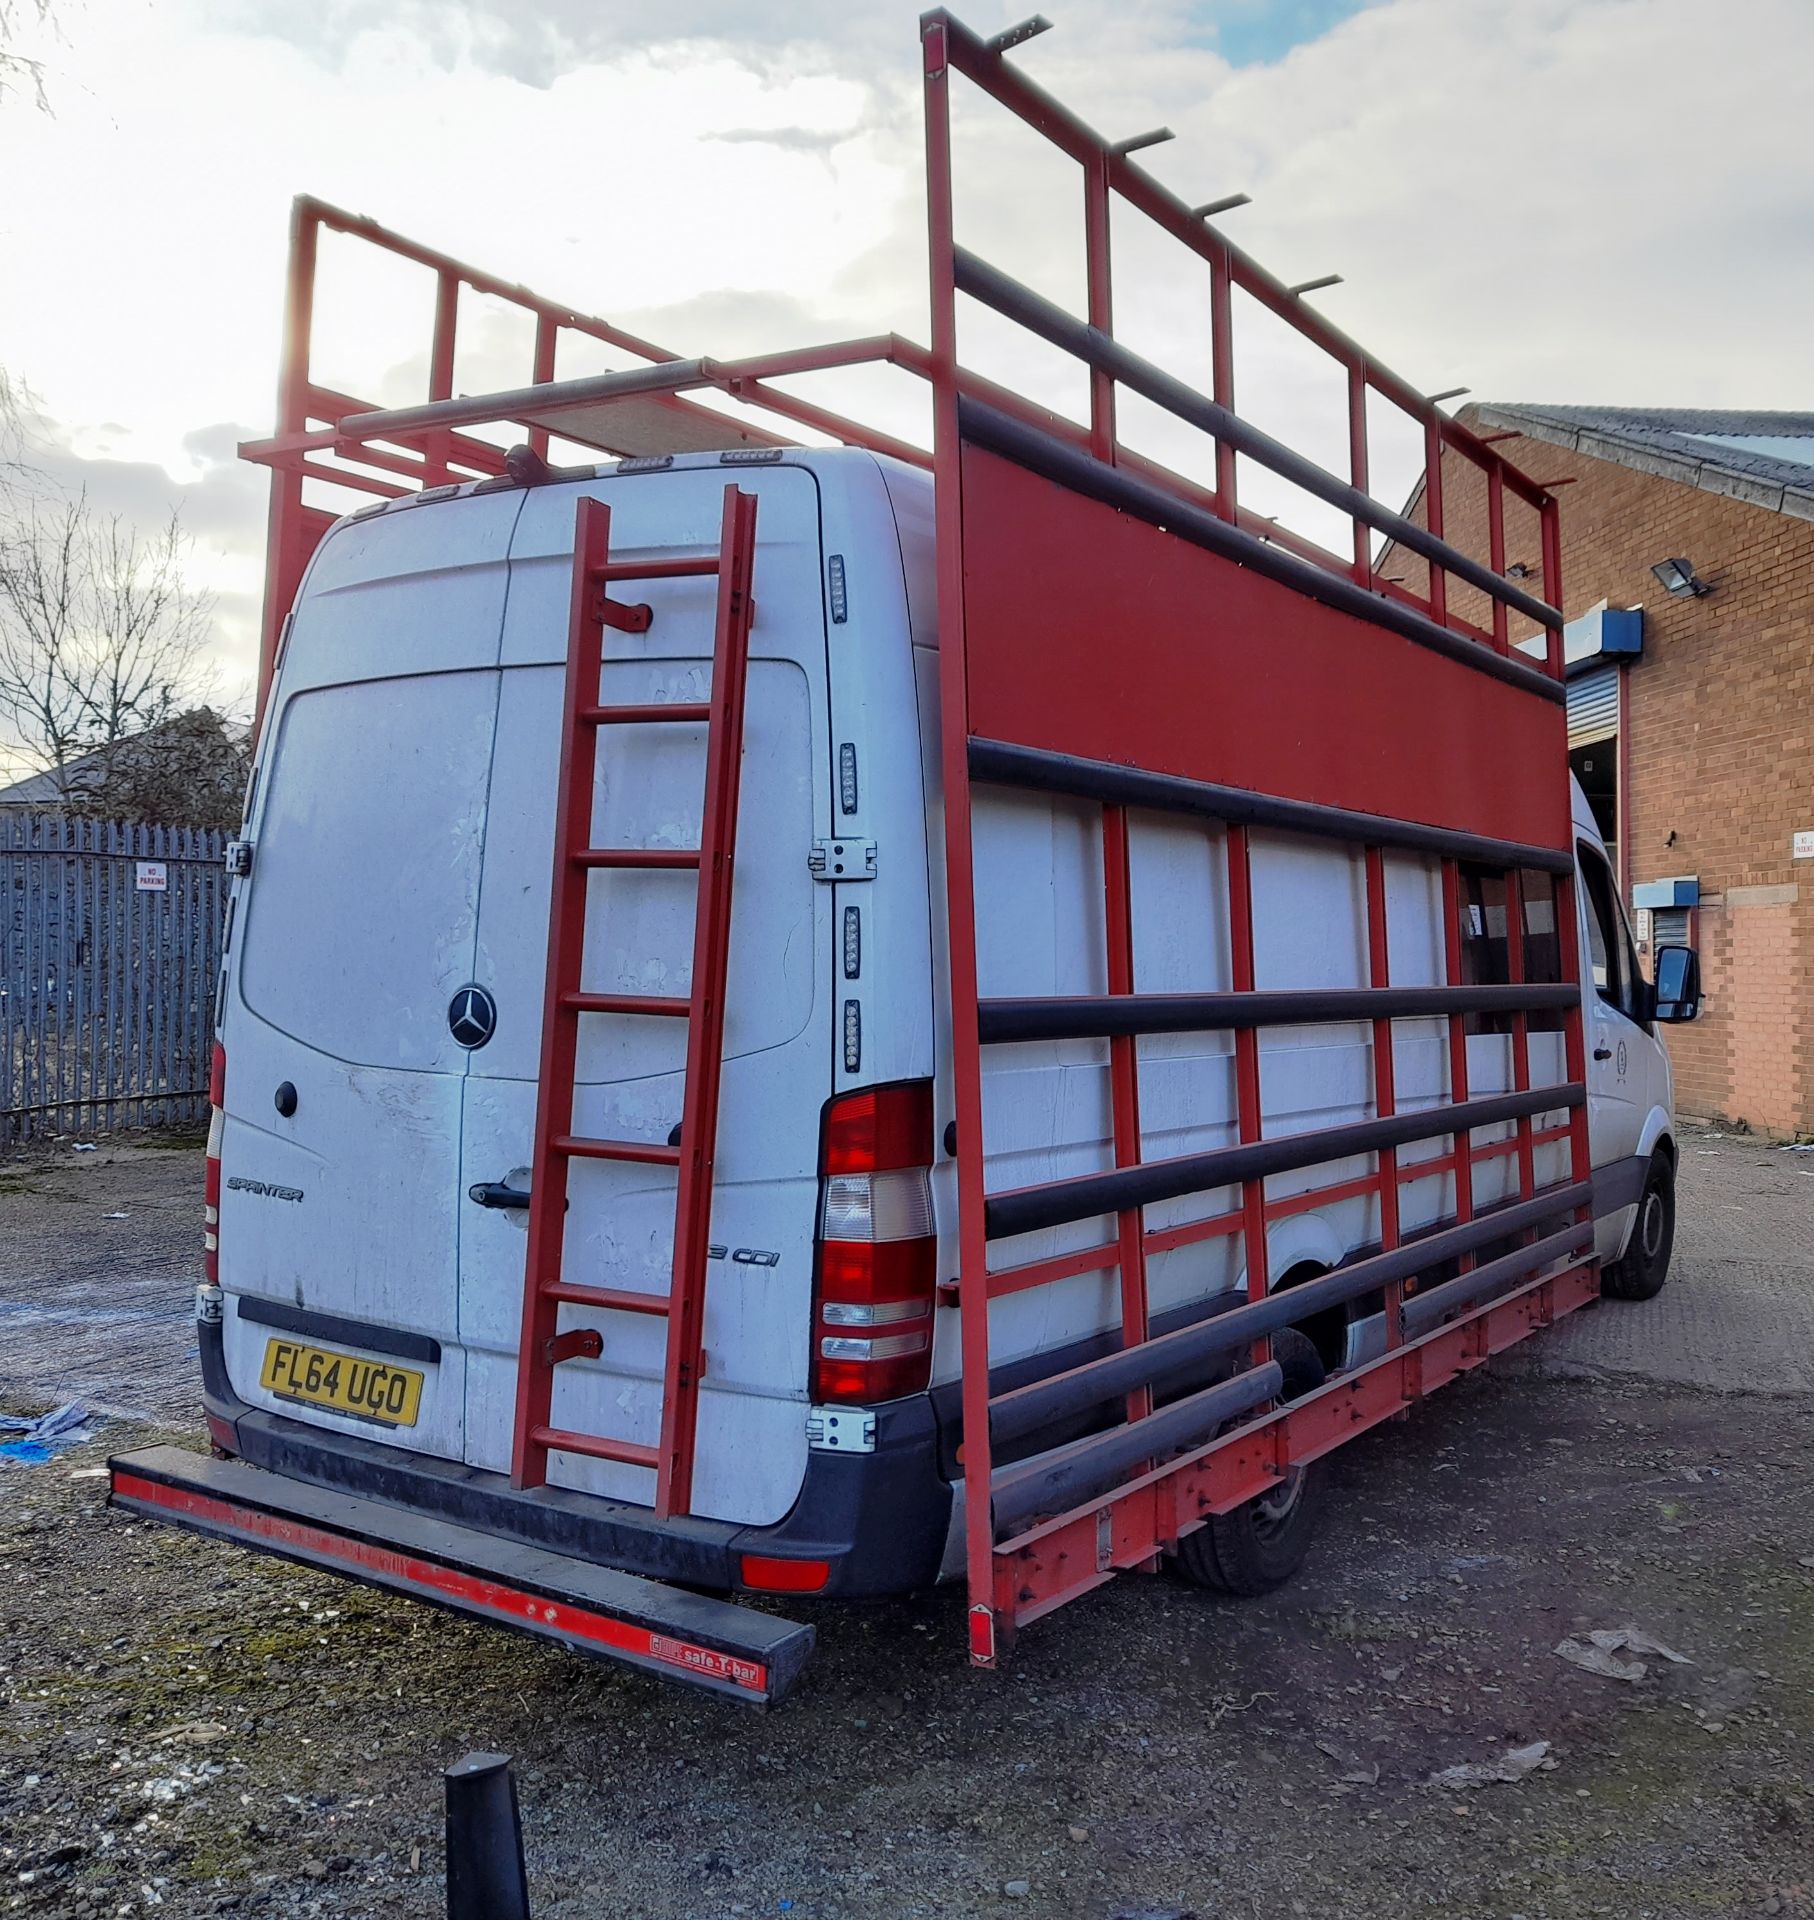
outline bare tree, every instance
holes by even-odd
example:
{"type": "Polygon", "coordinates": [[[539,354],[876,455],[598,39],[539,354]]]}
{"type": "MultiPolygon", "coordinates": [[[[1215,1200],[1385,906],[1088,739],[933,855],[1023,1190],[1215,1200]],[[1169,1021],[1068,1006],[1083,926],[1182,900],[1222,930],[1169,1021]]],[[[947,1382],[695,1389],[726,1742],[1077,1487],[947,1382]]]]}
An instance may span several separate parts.
{"type": "Polygon", "coordinates": [[[187,588],[183,569],[188,543],[175,513],[157,535],[146,540],[120,517],[98,515],[84,493],[52,506],[27,498],[0,528],[0,729],[19,753],[53,776],[66,804],[77,798],[74,768],[88,756],[168,723],[207,697],[212,678],[202,657],[209,630],[212,600],[187,588]]]}
{"type": "Polygon", "coordinates": [[[40,111],[50,112],[49,96],[46,88],[44,62],[18,50],[17,39],[22,22],[32,17],[43,24],[51,19],[52,0],[0,0],[0,105],[12,94],[28,93],[40,111]]]}
{"type": "Polygon", "coordinates": [[[27,385],[0,367],[0,507],[8,506],[21,488],[29,485],[37,476],[27,452],[29,440],[27,421],[35,402],[27,385]]]}

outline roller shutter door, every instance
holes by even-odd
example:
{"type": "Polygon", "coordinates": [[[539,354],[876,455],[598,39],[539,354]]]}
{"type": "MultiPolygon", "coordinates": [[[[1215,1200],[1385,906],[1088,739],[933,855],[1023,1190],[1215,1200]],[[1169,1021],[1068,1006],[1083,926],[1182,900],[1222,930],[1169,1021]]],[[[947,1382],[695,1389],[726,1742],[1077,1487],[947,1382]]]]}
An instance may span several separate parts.
{"type": "Polygon", "coordinates": [[[1573,678],[1567,685],[1568,746],[1571,750],[1616,737],[1618,718],[1619,667],[1610,664],[1573,678]]]}

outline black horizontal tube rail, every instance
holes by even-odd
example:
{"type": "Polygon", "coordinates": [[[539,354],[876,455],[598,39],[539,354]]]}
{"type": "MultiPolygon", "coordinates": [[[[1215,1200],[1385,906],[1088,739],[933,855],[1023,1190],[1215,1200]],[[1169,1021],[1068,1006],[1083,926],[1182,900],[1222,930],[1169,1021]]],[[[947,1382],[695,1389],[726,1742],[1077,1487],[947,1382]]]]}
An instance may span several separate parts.
{"type": "Polygon", "coordinates": [[[979,1001],[979,1037],[982,1044],[1257,1028],[1473,1013],[1530,1012],[1564,1009],[1579,1002],[1579,988],[1565,984],[1500,984],[1234,993],[1142,994],[998,999],[979,1001]]]}
{"type": "Polygon", "coordinates": [[[1191,1193],[1209,1191],[1313,1165],[1556,1110],[1568,1110],[1583,1104],[1585,1088],[1578,1082],[1492,1096],[1282,1137],[1013,1189],[990,1196],[985,1203],[985,1236],[994,1240],[1076,1220],[1124,1212],[1191,1193]]]}
{"type": "MultiPolygon", "coordinates": [[[[990,1405],[991,1444],[997,1448],[1150,1385],[1180,1369],[1207,1363],[1284,1328],[1539,1225],[1591,1202],[1591,1185],[1583,1183],[1546,1192],[1417,1239],[1239,1307],[998,1396],[990,1405]]],[[[1501,1269],[1527,1271],[1555,1256],[1538,1251],[1549,1243],[1541,1241],[1461,1277],[1477,1290],[1494,1285],[1501,1269]]],[[[1445,1289],[1438,1288],[1414,1300],[1436,1299],[1445,1289]]],[[[1412,1302],[1406,1301],[1407,1335],[1412,1302]]]]}
{"type": "Polygon", "coordinates": [[[1443,626],[1408,605],[1367,590],[1350,577],[1307,560],[1185,500],[1182,496],[1097,459],[1094,455],[962,393],[958,401],[960,437],[1083,495],[1097,500],[1272,579],[1316,602],[1385,628],[1462,665],[1554,702],[1566,703],[1564,684],[1522,657],[1507,655],[1443,626]]]}
{"type": "Polygon", "coordinates": [[[1547,629],[1564,624],[1561,612],[1403,515],[1387,507],[1130,350],[1107,333],[1079,319],[961,246],[952,248],[957,289],[1140,394],[1164,410],[1224,442],[1305,491],[1381,533],[1547,629]]]}
{"type": "Polygon", "coordinates": [[[1595,1238],[1592,1222],[1582,1222],[1418,1294],[1403,1302],[1403,1327],[1406,1340],[1415,1339],[1434,1329],[1449,1314],[1467,1309],[1488,1294],[1500,1291],[1542,1266],[1588,1249],[1595,1238]]]}
{"type": "Polygon", "coordinates": [[[1571,852],[1265,794],[972,735],[968,745],[968,769],[974,782],[1067,795],[1144,810],[1187,814],[1220,822],[1430,854],[1498,868],[1520,867],[1564,876],[1573,870],[1571,852]]]}
{"type": "Polygon", "coordinates": [[[1226,1422],[1278,1396],[1284,1376],[1277,1362],[1266,1362],[1141,1419],[1075,1443],[1030,1463],[1000,1469],[992,1476],[991,1493],[994,1522],[999,1536],[1037,1515],[1060,1513],[1118,1484],[1135,1467],[1209,1441],[1226,1422]]]}

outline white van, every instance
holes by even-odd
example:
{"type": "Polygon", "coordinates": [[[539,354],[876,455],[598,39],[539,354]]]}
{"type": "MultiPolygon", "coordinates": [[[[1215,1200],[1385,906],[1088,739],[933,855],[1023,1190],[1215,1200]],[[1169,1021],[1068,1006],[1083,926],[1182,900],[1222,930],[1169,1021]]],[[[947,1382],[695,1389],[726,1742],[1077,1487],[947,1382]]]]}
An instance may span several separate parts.
{"type": "MultiPolygon", "coordinates": [[[[958,1322],[939,1289],[957,1270],[944,950],[931,481],[924,473],[856,449],[614,462],[530,486],[488,480],[355,513],[322,540],[293,611],[255,773],[221,985],[217,1275],[201,1311],[209,1423],[219,1450],[278,1475],[565,1556],[706,1589],[872,1595],[920,1589],[958,1570],[958,1322]],[[554,1453],[546,1490],[509,1483],[576,499],[608,501],[614,554],[652,563],[712,551],[728,477],[759,500],[758,548],[693,1512],[657,1522],[651,1469],[554,1453]]],[[[1639,974],[1603,845],[1575,791],[1597,1242],[1607,1293],[1648,1297],[1668,1271],[1677,1147],[1656,993],[1639,974]]],[[[1101,844],[1082,802],[979,788],[975,804],[980,990],[986,999],[1103,993],[1101,844]]],[[[1106,1041],[995,1045],[984,1058],[991,1191],[1101,1168],[1110,1134],[1106,1041]]],[[[1252,838],[1256,986],[1286,990],[1365,986],[1367,957],[1354,850],[1257,830],[1252,838]]],[[[1217,991],[1223,897],[1205,823],[1134,814],[1130,861],[1140,991],[1217,991]]],[[[668,1289],[675,1205],[671,1169],[585,1162],[571,1174],[567,1274],[653,1295],[668,1289]]],[[[586,985],[597,992],[684,994],[691,964],[693,877],[631,870],[591,878],[586,985]]],[[[661,1144],[680,1120],[684,1031],[675,1023],[599,1015],[583,1023],[574,1129],[661,1144]]],[[[704,727],[618,727],[600,751],[596,839],[629,848],[697,845],[704,727]]],[[[1144,1155],[1177,1156],[1234,1140],[1229,1033],[1159,1034],[1141,1042],[1144,1155]]],[[[1269,1135],[1368,1116],[1370,1033],[1359,1022],[1269,1031],[1261,1044],[1269,1135]]],[[[602,1354],[558,1369],[555,1425],[653,1444],[660,1420],[664,1328],[658,1317],[605,1316],[602,1354]]],[[[1097,1271],[1007,1297],[994,1317],[999,1391],[1064,1370],[1117,1344],[1114,1277],[1097,1271]]],[[[1268,1268],[1281,1288],[1333,1270],[1380,1245],[1378,1197],[1343,1193],[1364,1162],[1347,1160],[1275,1177],[1268,1268]]],[[[623,702],[698,701],[710,672],[712,581],[651,581],[649,631],[611,634],[602,697],[623,702]]],[[[1158,1253],[1148,1271],[1155,1334],[1245,1298],[1236,1235],[1158,1253]]],[[[1406,852],[1386,860],[1394,986],[1444,979],[1437,862],[1406,852]]],[[[1397,1022],[1398,1107],[1443,1104],[1447,1021],[1397,1022]]],[[[1308,1319],[1320,1377],[1373,1356],[1384,1338],[1377,1299],[1308,1319]]],[[[1505,897],[1483,878],[1466,900],[1468,980],[1506,980],[1505,897]]],[[[1466,1046],[1472,1095],[1511,1088],[1510,1019],[1479,1014],[1466,1046]]],[[[1524,979],[1562,979],[1550,895],[1534,888],[1525,908],[1524,979]]],[[[1518,1195],[1511,1122],[1475,1171],[1475,1209],[1518,1195]]],[[[1449,1172],[1403,1186],[1404,1235],[1451,1215],[1449,1172]]],[[[1531,1085],[1564,1081],[1561,1015],[1530,1018],[1531,1085]]],[[[1001,1242],[1004,1264],[1093,1244],[1087,1220],[1001,1242]]],[[[1539,1186],[1567,1176],[1566,1114],[1534,1121],[1539,1186]]],[[[1147,1209],[1150,1229],[1203,1214],[1195,1195],[1147,1209]]],[[[1073,1438],[1076,1427],[1022,1435],[1009,1459],[1073,1438]]],[[[1692,1017],[1694,985],[1680,977],[1665,1017],[1692,1017]]]]}

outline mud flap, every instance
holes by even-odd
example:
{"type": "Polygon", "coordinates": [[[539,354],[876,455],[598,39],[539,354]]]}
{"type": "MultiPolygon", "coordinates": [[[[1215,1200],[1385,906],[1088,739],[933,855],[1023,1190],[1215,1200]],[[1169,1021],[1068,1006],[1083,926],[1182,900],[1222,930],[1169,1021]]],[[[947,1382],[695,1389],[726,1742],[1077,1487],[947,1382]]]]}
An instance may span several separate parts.
{"type": "Polygon", "coordinates": [[[752,1705],[765,1706],[783,1699],[811,1656],[815,1635],[809,1626],[405,1510],[292,1480],[237,1462],[161,1445],[109,1460],[111,1506],[326,1570],[559,1643],[579,1653],[615,1660],[752,1705]]]}

